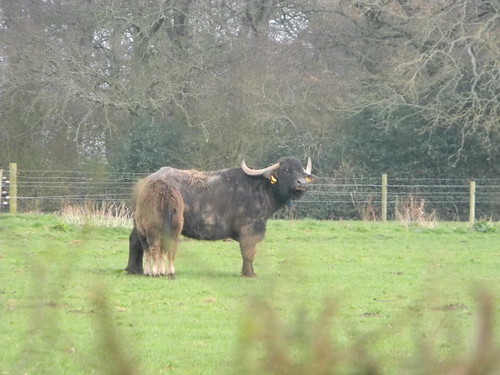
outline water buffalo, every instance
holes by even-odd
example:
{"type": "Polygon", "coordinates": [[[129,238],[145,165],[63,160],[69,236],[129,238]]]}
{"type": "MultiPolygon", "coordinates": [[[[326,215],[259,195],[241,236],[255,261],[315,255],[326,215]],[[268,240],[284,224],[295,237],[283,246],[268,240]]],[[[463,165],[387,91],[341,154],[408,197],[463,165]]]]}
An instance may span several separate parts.
{"type": "Polygon", "coordinates": [[[179,234],[196,239],[208,240],[233,239],[239,242],[243,260],[242,276],[251,277],[255,276],[253,265],[256,244],[262,240],[265,233],[267,220],[272,214],[292,201],[301,198],[315,178],[311,173],[312,165],[310,157],[305,168],[298,159],[286,156],[271,166],[260,170],[250,169],[243,160],[240,168],[232,168],[210,172],[204,172],[164,167],[136,184],[134,226],[129,238],[129,258],[126,270],[132,274],[149,274],[157,276],[166,274],[165,257],[170,261],[167,276],[175,277],[174,260],[179,234]],[[145,266],[142,265],[143,253],[145,257],[145,266]]]}

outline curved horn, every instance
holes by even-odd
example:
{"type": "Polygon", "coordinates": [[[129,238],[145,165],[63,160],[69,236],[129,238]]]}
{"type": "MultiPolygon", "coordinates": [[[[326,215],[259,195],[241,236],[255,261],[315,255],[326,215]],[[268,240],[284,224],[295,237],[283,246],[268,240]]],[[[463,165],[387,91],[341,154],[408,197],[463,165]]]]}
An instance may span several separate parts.
{"type": "Polygon", "coordinates": [[[310,157],[308,157],[307,165],[305,169],[304,170],[305,173],[309,175],[311,174],[312,170],[312,162],[310,157]]]}
{"type": "Polygon", "coordinates": [[[246,164],[244,160],[242,160],[241,167],[245,174],[249,175],[250,176],[258,176],[263,175],[266,173],[272,172],[278,170],[280,166],[279,162],[269,167],[262,169],[258,170],[250,169],[246,164]]]}

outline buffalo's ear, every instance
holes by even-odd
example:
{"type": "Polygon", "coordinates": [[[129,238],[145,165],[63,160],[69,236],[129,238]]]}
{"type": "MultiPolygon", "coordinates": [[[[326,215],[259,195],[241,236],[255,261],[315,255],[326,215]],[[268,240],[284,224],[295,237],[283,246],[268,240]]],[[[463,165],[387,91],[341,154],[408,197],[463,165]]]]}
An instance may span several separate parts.
{"type": "Polygon", "coordinates": [[[307,174],[305,178],[307,182],[307,183],[311,183],[316,181],[317,177],[315,175],[309,174],[308,175],[307,174]]]}
{"type": "Polygon", "coordinates": [[[272,173],[266,173],[265,172],[264,177],[270,180],[271,184],[276,184],[278,182],[278,178],[277,178],[276,174],[272,173]]]}

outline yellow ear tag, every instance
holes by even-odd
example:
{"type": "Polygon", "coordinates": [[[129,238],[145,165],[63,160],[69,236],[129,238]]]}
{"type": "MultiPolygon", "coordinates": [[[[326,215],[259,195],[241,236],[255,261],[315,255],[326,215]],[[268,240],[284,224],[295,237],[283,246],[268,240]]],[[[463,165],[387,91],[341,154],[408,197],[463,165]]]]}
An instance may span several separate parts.
{"type": "Polygon", "coordinates": [[[276,184],[278,180],[277,179],[274,175],[271,175],[270,182],[271,180],[271,184],[276,184]]]}
{"type": "Polygon", "coordinates": [[[308,182],[308,183],[312,181],[312,178],[308,177],[306,177],[306,182],[308,182]]]}

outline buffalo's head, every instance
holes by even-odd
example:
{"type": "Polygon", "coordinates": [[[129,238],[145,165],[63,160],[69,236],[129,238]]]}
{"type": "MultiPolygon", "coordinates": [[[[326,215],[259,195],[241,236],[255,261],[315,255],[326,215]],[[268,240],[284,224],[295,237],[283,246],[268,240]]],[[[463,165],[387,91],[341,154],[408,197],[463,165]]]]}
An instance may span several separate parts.
{"type": "Polygon", "coordinates": [[[306,168],[304,168],[302,163],[297,159],[293,157],[286,157],[281,159],[275,164],[269,167],[260,170],[250,169],[243,159],[241,166],[245,174],[252,176],[262,176],[268,179],[274,191],[283,202],[299,199],[305,192],[309,186],[316,178],[311,172],[312,168],[312,163],[309,157],[306,168]]]}

